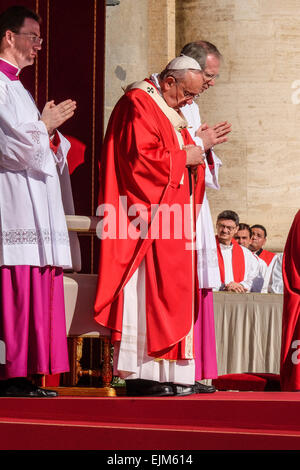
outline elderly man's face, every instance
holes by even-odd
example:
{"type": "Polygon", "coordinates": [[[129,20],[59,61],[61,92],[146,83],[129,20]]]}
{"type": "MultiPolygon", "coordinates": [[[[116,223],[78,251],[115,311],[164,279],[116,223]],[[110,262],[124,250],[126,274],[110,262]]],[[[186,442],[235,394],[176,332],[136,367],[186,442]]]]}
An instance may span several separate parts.
{"type": "Polygon", "coordinates": [[[244,230],[238,230],[234,237],[238,244],[248,248],[251,241],[250,234],[248,230],[246,229],[242,229],[244,230]]]}
{"type": "Polygon", "coordinates": [[[168,105],[178,111],[179,109],[187,104],[191,104],[196,97],[203,91],[204,80],[203,73],[196,73],[189,70],[185,75],[184,79],[180,80],[174,78],[170,76],[165,79],[162,86],[162,91],[164,98],[168,105]]]}
{"type": "Polygon", "coordinates": [[[263,230],[259,228],[253,228],[252,231],[251,243],[250,243],[249,247],[252,251],[256,251],[260,250],[264,246],[266,242],[266,238],[263,230]]]}
{"type": "Polygon", "coordinates": [[[230,244],[232,239],[238,231],[238,227],[233,220],[229,219],[219,219],[217,222],[216,226],[217,230],[217,235],[220,242],[224,244],[230,244]]]}
{"type": "Polygon", "coordinates": [[[213,55],[209,54],[208,54],[206,59],[205,68],[203,72],[204,81],[203,90],[204,91],[208,89],[210,87],[215,85],[216,80],[218,77],[220,66],[220,59],[213,55]]]}

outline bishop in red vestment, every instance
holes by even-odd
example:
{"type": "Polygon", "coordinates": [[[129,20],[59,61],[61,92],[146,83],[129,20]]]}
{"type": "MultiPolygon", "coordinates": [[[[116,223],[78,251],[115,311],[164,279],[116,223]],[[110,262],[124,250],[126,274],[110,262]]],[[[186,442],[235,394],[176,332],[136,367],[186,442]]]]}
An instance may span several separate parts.
{"type": "Polygon", "coordinates": [[[280,373],[281,387],[282,391],[300,391],[300,297],[300,210],[295,217],[288,236],[284,251],[282,272],[283,270],[284,294],[282,329],[281,358],[281,368],[280,373]]]}
{"type": "MultiPolygon", "coordinates": [[[[132,362],[138,362],[137,368],[125,364],[122,376],[126,379],[128,393],[134,395],[165,395],[194,393],[194,373],[189,371],[189,377],[180,380],[181,373],[156,374],[154,370],[166,360],[173,370],[178,361],[184,366],[181,370],[193,371],[190,365],[193,361],[193,325],[198,311],[196,265],[194,245],[195,216],[204,195],[204,170],[202,149],[194,144],[186,128],[187,124],[179,109],[192,100],[201,90],[204,82],[200,66],[193,58],[181,57],[173,60],[160,75],[160,91],[149,79],[133,84],[115,106],[108,125],[100,163],[100,188],[98,214],[102,218],[97,231],[100,241],[99,271],[97,293],[95,303],[95,319],[102,325],[112,330],[112,340],[119,355],[130,331],[136,329],[137,353],[137,359],[133,356],[132,362]],[[138,300],[137,321],[133,321],[132,311],[139,293],[136,289],[129,299],[127,293],[134,277],[143,275],[143,301],[138,300]],[[143,334],[139,324],[145,324],[145,341],[141,347],[143,334]],[[139,350],[145,347],[145,353],[139,356],[139,350]]],[[[130,357],[133,339],[129,339],[124,349],[126,363],[126,346],[130,357]]]]}

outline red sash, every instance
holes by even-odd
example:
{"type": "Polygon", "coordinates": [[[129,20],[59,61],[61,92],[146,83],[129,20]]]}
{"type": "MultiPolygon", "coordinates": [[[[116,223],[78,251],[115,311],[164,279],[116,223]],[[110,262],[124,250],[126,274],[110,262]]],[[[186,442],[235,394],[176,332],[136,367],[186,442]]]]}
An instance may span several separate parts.
{"type": "Polygon", "coordinates": [[[261,253],[258,256],[265,261],[268,266],[270,266],[269,265],[276,254],[271,252],[264,249],[263,249],[261,253]]]}
{"type": "MultiPolygon", "coordinates": [[[[234,238],[232,240],[233,249],[232,247],[232,264],[234,281],[238,283],[242,282],[244,278],[245,274],[245,260],[243,250],[234,238]]],[[[225,284],[225,271],[224,262],[221,250],[219,241],[217,235],[216,237],[217,251],[221,282],[225,284]]]]}

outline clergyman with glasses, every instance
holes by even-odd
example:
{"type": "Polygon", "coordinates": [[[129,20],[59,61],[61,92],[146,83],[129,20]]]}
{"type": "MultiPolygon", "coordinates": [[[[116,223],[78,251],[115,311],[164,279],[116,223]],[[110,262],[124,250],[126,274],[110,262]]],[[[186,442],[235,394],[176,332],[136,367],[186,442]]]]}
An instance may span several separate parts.
{"type": "Polygon", "coordinates": [[[61,193],[60,177],[68,177],[66,159],[70,144],[56,128],[73,116],[77,104],[70,99],[56,105],[54,101],[48,101],[40,115],[32,97],[23,86],[19,77],[22,68],[33,64],[41,48],[42,42],[40,35],[40,17],[34,12],[22,6],[14,6],[0,14],[0,242],[0,338],[1,346],[0,369],[0,396],[51,397],[57,395],[55,391],[39,387],[31,378],[37,375],[56,374],[69,370],[66,334],[62,269],[72,266],[70,246],[61,193]]]}
{"type": "Polygon", "coordinates": [[[216,238],[218,259],[220,275],[220,284],[216,290],[223,290],[240,293],[250,292],[257,277],[259,277],[259,264],[258,260],[248,248],[238,244],[234,237],[238,230],[239,226],[239,217],[236,212],[229,210],[225,210],[218,215],[216,225],[217,233],[216,238]]]}
{"type": "MultiPolygon", "coordinates": [[[[207,196],[205,192],[201,209],[198,215],[196,228],[197,264],[199,291],[199,313],[197,322],[195,326],[195,338],[200,337],[196,343],[201,345],[198,351],[196,365],[196,380],[211,379],[218,377],[215,339],[213,289],[220,285],[220,277],[214,228],[207,196]]],[[[201,108],[201,100],[193,101],[182,108],[182,112],[189,124],[188,129],[195,143],[203,148],[204,152],[206,169],[205,176],[205,184],[206,188],[219,190],[219,170],[222,165],[221,161],[215,153],[214,149],[217,145],[227,142],[231,127],[230,123],[223,121],[210,127],[206,122],[202,123],[199,108],[201,108]]],[[[198,40],[187,44],[181,49],[181,54],[195,59],[201,65],[204,82],[202,93],[207,91],[217,83],[223,58],[217,47],[208,41],[198,40]]]]}
{"type": "Polygon", "coordinates": [[[171,61],[157,77],[137,82],[128,87],[112,112],[107,129],[101,157],[99,207],[115,207],[115,213],[128,215],[121,226],[117,224],[111,237],[107,236],[107,229],[98,234],[100,241],[99,272],[97,293],[95,303],[95,319],[101,324],[111,329],[114,348],[114,373],[126,381],[127,394],[131,396],[181,396],[204,392],[195,382],[195,364],[193,342],[193,326],[198,312],[196,284],[197,280],[194,232],[196,213],[203,199],[204,181],[203,149],[195,144],[187,130],[188,125],[181,112],[182,107],[193,100],[202,90],[204,82],[202,71],[197,61],[188,57],[177,57],[171,61]],[[175,231],[185,225],[188,231],[183,230],[180,237],[175,236],[175,231]],[[169,230],[169,237],[163,237],[165,224],[169,230]],[[151,210],[154,205],[158,209],[154,216],[151,210]],[[156,232],[151,230],[160,219],[156,232]],[[141,225],[146,228],[141,238],[141,225]]]}

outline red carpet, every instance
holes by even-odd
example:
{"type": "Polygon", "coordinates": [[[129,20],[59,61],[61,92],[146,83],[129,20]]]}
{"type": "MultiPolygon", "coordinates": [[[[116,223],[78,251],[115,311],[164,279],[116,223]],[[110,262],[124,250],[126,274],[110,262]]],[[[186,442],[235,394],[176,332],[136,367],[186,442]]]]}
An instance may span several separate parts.
{"type": "Polygon", "coordinates": [[[213,394],[194,395],[187,397],[138,398],[120,397],[113,398],[103,397],[60,397],[49,399],[36,399],[0,398],[0,450],[13,450],[148,450],[294,450],[300,448],[300,393],[269,392],[217,392],[213,394]]]}

